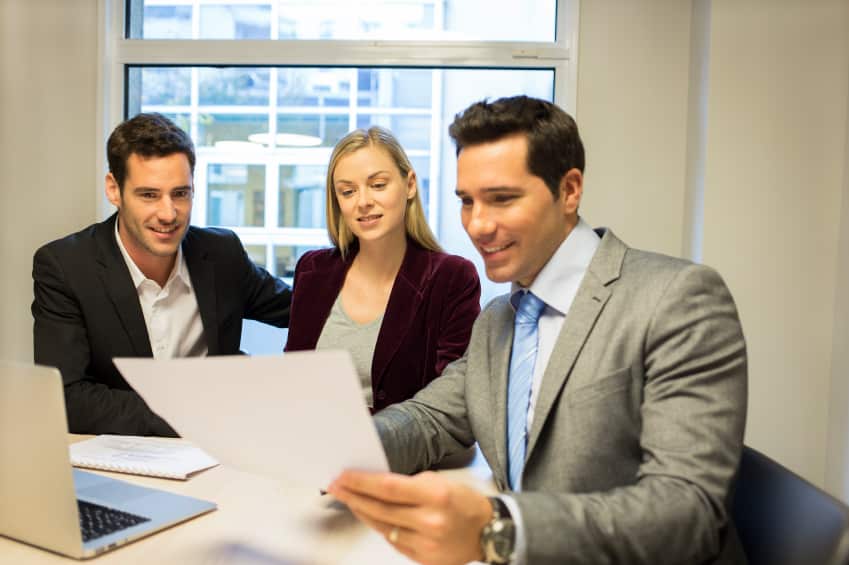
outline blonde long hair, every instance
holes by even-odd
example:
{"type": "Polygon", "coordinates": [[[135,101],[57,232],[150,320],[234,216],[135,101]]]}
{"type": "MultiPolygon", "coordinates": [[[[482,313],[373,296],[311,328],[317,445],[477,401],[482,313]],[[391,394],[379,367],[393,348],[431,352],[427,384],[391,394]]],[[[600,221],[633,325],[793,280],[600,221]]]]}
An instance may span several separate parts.
{"type": "MultiPolygon", "coordinates": [[[[340,159],[361,149],[371,146],[384,148],[391,157],[398,168],[402,177],[406,179],[413,170],[410,160],[398,141],[390,131],[378,126],[372,126],[367,129],[358,129],[349,133],[337,143],[331,155],[326,178],[326,210],[328,234],[333,244],[345,259],[356,238],[343,219],[333,184],[333,175],[340,159]]],[[[405,228],[407,236],[423,248],[433,251],[442,251],[425,218],[416,179],[416,190],[414,196],[407,200],[405,214],[405,228]]]]}

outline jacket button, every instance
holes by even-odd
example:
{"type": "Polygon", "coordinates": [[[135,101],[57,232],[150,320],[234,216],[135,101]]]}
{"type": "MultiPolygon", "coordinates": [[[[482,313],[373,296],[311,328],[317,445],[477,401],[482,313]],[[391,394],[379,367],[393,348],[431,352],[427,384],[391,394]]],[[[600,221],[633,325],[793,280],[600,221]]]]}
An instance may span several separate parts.
{"type": "Polygon", "coordinates": [[[386,396],[386,394],[384,390],[380,390],[377,394],[377,399],[380,400],[385,400],[386,396]]]}

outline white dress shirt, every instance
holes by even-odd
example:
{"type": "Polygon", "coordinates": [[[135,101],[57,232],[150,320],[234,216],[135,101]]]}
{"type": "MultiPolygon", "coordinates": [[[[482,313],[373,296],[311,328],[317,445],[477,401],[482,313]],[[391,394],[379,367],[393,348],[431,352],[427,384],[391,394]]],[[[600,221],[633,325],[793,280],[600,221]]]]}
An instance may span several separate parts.
{"type": "MultiPolygon", "coordinates": [[[[521,291],[529,290],[544,302],[545,306],[538,323],[538,347],[531,388],[530,401],[526,424],[528,431],[531,426],[541,383],[556,341],[565,321],[569,310],[590,263],[600,243],[600,238],[583,219],[579,218],[578,223],[561,244],[534,280],[529,288],[524,288],[514,282],[512,286],[510,301],[514,309],[518,307],[521,291]]],[[[508,495],[502,495],[498,497],[505,502],[516,527],[516,539],[513,565],[525,565],[527,552],[524,525],[518,504],[508,495]]],[[[521,483],[515,490],[521,492],[521,483]]]]}
{"type": "Polygon", "coordinates": [[[116,220],[115,227],[115,237],[119,248],[127,266],[138,295],[154,358],[159,359],[194,356],[205,356],[208,352],[198,305],[181,245],[178,249],[174,267],[163,287],[145,276],[129,255],[120,237],[116,220]]]}

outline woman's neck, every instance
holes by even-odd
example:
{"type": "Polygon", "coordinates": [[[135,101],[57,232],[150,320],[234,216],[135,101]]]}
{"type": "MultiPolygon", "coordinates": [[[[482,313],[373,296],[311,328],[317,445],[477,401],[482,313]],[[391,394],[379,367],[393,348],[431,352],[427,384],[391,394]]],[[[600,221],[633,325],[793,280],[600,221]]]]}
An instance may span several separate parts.
{"type": "Polygon", "coordinates": [[[371,280],[387,282],[394,280],[399,270],[406,252],[407,241],[405,232],[401,232],[398,237],[386,238],[375,241],[366,241],[360,240],[358,253],[354,260],[354,266],[371,280]]]}

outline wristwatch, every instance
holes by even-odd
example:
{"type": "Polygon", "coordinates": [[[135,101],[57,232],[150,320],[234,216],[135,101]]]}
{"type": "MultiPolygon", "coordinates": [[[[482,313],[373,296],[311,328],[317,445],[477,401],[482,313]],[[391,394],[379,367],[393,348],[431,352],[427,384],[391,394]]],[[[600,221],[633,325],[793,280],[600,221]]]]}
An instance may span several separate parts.
{"type": "Polygon", "coordinates": [[[480,542],[485,563],[498,565],[509,564],[514,557],[515,543],[515,526],[508,509],[504,502],[496,497],[489,497],[488,499],[492,505],[493,515],[491,519],[481,531],[480,542]]]}

